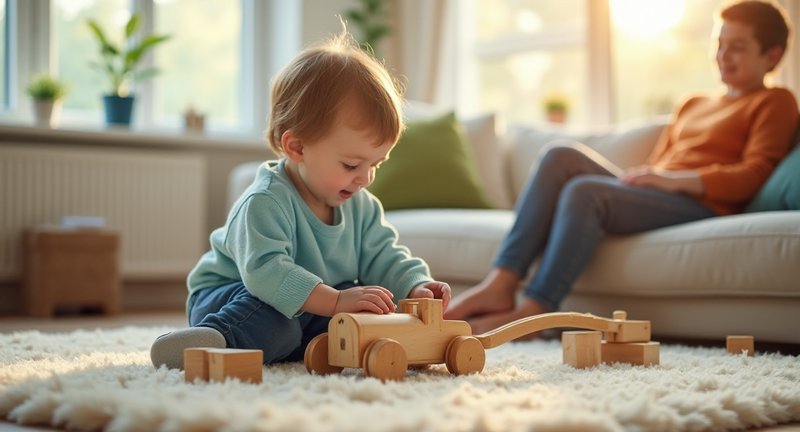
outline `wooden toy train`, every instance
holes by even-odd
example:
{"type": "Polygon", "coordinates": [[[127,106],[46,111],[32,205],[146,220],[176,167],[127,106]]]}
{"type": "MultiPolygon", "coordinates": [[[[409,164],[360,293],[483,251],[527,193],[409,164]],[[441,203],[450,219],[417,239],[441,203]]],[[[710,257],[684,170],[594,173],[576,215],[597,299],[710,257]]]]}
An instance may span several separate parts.
{"type": "MultiPolygon", "coordinates": [[[[609,345],[608,359],[630,357],[635,364],[653,364],[652,353],[657,364],[658,342],[650,342],[651,330],[649,321],[627,320],[624,311],[615,311],[613,319],[578,313],[548,313],[521,319],[481,335],[473,335],[467,321],[443,320],[442,300],[426,299],[407,299],[399,301],[398,313],[383,315],[365,313],[340,313],[331,318],[328,331],[312,339],[305,352],[304,364],[310,373],[325,374],[338,373],[344,368],[363,368],[365,375],[383,380],[403,378],[409,366],[419,366],[444,363],[450,373],[457,375],[481,372],[485,364],[485,350],[496,347],[519,337],[546,329],[560,327],[589,329],[603,332],[605,336],[604,346],[609,345]]],[[[597,336],[596,347],[589,347],[600,353],[600,340],[597,336]]],[[[591,351],[579,345],[578,350],[591,351]]]]}

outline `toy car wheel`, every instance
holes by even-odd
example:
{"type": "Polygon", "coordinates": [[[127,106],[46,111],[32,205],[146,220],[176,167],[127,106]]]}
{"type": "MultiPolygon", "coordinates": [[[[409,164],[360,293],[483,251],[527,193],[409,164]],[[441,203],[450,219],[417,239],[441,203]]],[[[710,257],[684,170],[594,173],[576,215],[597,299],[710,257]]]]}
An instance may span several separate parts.
{"type": "Polygon", "coordinates": [[[333,366],[328,363],[328,333],[323,333],[313,338],[309,343],[304,354],[304,363],[308,372],[323,375],[338,373],[342,371],[343,367],[333,366]]]}
{"type": "Polygon", "coordinates": [[[363,366],[364,372],[366,376],[378,378],[383,381],[390,380],[402,380],[405,376],[408,366],[407,355],[403,347],[396,340],[385,338],[376,340],[369,344],[364,353],[363,366]]]}
{"type": "Polygon", "coordinates": [[[449,372],[455,375],[462,375],[481,372],[485,364],[485,351],[483,346],[477,338],[470,336],[458,336],[449,343],[446,351],[445,360],[446,366],[449,372]]]}

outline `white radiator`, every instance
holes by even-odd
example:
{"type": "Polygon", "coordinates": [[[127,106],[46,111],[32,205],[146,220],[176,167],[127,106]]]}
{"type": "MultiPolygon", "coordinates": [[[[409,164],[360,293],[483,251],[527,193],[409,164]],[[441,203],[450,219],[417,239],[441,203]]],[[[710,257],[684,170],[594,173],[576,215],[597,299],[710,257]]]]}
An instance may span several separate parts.
{"type": "Polygon", "coordinates": [[[206,168],[203,156],[156,150],[139,150],[29,144],[1,144],[0,152],[0,281],[18,280],[22,267],[22,234],[25,229],[44,224],[58,224],[64,215],[100,216],[106,219],[106,227],[119,232],[121,241],[121,269],[123,277],[142,279],[154,278],[183,277],[196,263],[206,244],[206,168]]]}

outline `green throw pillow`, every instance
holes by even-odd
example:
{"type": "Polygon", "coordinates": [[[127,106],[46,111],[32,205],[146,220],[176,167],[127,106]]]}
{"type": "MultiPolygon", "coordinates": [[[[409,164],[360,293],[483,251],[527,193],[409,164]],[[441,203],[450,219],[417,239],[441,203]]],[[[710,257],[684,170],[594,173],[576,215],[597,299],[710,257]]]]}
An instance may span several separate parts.
{"type": "Polygon", "coordinates": [[[796,145],[784,159],[780,163],[773,172],[767,181],[747,207],[745,212],[750,212],[780,210],[800,210],[800,145],[796,145]]]}
{"type": "Polygon", "coordinates": [[[381,165],[369,190],[380,199],[385,210],[417,208],[492,208],[480,184],[475,161],[467,142],[465,132],[457,121],[454,113],[450,112],[440,117],[425,120],[409,122],[397,145],[392,151],[388,160],[381,165]]]}

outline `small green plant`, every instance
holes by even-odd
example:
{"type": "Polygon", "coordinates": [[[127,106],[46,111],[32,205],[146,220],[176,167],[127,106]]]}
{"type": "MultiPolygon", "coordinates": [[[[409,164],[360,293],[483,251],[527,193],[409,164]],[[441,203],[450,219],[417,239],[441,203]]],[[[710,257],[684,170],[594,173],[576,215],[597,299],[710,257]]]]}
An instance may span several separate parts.
{"type": "Polygon", "coordinates": [[[47,74],[41,74],[34,77],[26,88],[27,93],[36,100],[47,100],[56,101],[61,99],[68,93],[68,86],[63,82],[58,80],[47,74]]]}
{"type": "Polygon", "coordinates": [[[376,47],[381,40],[392,31],[387,22],[386,0],[359,0],[359,7],[348,9],[345,13],[348,20],[358,27],[361,37],[359,41],[362,49],[374,56],[376,47]]]}
{"type": "Polygon", "coordinates": [[[558,94],[552,94],[545,98],[544,103],[544,108],[546,113],[567,113],[569,109],[570,104],[568,98],[562,95],[558,94]]]}
{"type": "Polygon", "coordinates": [[[88,20],[88,24],[99,43],[102,62],[92,62],[91,65],[106,74],[110,81],[112,95],[123,96],[127,95],[127,86],[129,82],[146,80],[155,76],[158,72],[157,68],[138,69],[140,62],[148,51],[157,45],[169,39],[170,35],[159,35],[151,34],[145,35],[138,39],[134,38],[140,24],[140,18],[139,14],[133,14],[125,26],[124,41],[126,48],[120,47],[110,41],[101,27],[95,20],[88,20]]]}

